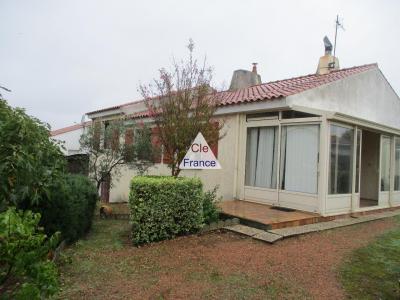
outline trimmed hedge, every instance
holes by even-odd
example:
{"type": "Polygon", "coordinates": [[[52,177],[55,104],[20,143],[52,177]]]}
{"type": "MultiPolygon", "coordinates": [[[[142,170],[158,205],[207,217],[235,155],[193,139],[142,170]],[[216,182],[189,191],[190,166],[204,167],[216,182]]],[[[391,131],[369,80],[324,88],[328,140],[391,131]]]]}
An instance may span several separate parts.
{"type": "Polygon", "coordinates": [[[35,211],[40,212],[42,216],[40,224],[45,228],[46,233],[51,234],[60,230],[63,239],[70,243],[78,239],[87,233],[91,227],[94,213],[98,196],[96,188],[92,182],[86,176],[67,174],[64,180],[56,181],[51,189],[48,201],[44,201],[35,211]]]}
{"type": "Polygon", "coordinates": [[[196,232],[203,226],[203,194],[201,181],[197,178],[158,176],[137,176],[132,179],[130,190],[129,203],[131,214],[130,218],[132,226],[132,240],[135,245],[168,239],[181,235],[196,232]]]}

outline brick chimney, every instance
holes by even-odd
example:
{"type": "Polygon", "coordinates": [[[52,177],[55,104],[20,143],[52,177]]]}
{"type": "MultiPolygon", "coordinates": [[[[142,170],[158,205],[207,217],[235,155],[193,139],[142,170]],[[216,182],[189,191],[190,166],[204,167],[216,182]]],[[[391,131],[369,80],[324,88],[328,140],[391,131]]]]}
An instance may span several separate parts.
{"type": "Polygon", "coordinates": [[[323,40],[325,48],[325,55],[321,57],[320,57],[317,69],[317,74],[321,75],[330,73],[332,70],[336,70],[340,69],[339,62],[338,58],[332,56],[332,44],[326,35],[323,40]]]}

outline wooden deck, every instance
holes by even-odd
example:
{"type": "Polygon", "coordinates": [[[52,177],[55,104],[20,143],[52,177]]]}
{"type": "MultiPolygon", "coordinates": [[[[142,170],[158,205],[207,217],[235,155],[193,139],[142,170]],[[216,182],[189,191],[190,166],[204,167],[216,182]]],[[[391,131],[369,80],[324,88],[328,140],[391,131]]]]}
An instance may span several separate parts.
{"type": "Polygon", "coordinates": [[[295,210],[287,211],[280,210],[268,205],[238,200],[234,200],[230,201],[226,201],[219,203],[223,214],[229,216],[240,218],[241,223],[262,229],[275,229],[296,226],[304,225],[327,221],[333,220],[335,217],[324,217],[319,214],[295,210]]]}

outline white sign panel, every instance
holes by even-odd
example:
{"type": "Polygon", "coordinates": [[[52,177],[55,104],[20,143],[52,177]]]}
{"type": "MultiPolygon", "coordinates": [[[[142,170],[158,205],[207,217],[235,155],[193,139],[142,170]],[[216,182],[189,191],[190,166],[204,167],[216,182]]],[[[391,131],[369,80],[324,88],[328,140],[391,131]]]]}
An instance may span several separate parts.
{"type": "Polygon", "coordinates": [[[182,169],[222,169],[219,163],[211,149],[202,134],[199,132],[190,147],[184,158],[181,162],[179,168],[182,169]]]}

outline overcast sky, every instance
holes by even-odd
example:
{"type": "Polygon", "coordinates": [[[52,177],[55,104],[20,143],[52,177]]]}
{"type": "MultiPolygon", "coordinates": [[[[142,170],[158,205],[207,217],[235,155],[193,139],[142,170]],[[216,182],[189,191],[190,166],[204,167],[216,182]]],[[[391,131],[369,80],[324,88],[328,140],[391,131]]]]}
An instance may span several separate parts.
{"type": "Polygon", "coordinates": [[[263,82],[314,73],[319,59],[324,50],[322,39],[326,35],[334,41],[334,20],[337,13],[342,17],[345,30],[338,33],[337,54],[342,68],[376,62],[399,95],[400,91],[400,17],[400,1],[319,1],[257,1],[209,0],[186,1],[80,0],[0,0],[0,83],[13,91],[2,93],[12,106],[24,107],[29,114],[49,123],[55,129],[79,122],[84,113],[98,109],[140,99],[138,85],[149,81],[156,76],[158,68],[171,66],[172,57],[181,58],[187,54],[188,39],[192,37],[196,45],[195,52],[199,58],[207,56],[208,63],[214,68],[214,83],[218,86],[228,86],[234,69],[251,69],[251,62],[259,62],[258,69],[263,82]]]}

